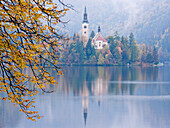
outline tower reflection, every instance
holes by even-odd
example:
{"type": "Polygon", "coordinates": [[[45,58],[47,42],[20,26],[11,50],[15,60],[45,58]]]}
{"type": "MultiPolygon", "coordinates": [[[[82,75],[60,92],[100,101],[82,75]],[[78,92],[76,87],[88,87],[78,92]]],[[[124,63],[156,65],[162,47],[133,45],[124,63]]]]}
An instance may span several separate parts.
{"type": "Polygon", "coordinates": [[[89,90],[87,86],[87,84],[88,83],[84,82],[84,85],[82,93],[82,108],[84,120],[85,127],[86,125],[87,117],[88,113],[88,109],[89,99],[88,98],[89,94],[89,90]]]}

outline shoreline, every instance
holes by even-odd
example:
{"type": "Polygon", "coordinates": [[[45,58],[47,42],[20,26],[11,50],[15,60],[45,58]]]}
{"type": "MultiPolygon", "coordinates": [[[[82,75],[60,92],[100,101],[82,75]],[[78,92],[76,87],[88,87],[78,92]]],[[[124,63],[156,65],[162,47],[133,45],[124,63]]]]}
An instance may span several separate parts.
{"type": "Polygon", "coordinates": [[[141,67],[160,67],[169,66],[167,65],[161,65],[147,64],[129,64],[125,65],[111,64],[56,64],[59,66],[83,66],[81,67],[85,66],[89,67],[87,66],[92,66],[96,67],[94,66],[99,67],[108,67],[115,66],[120,67],[118,66],[123,67],[136,67],[134,66],[141,67]]]}

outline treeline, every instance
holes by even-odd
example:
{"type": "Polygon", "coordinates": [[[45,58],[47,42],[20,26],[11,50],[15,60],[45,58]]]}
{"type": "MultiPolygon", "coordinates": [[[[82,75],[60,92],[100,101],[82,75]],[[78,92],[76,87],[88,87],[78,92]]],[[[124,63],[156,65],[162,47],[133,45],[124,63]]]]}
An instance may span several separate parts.
{"type": "Polygon", "coordinates": [[[78,34],[74,34],[73,38],[70,40],[62,40],[61,42],[62,46],[60,54],[59,63],[62,64],[77,64],[84,65],[82,64],[103,65],[118,65],[137,64],[137,65],[149,63],[150,64],[158,64],[159,62],[158,55],[158,51],[156,47],[146,46],[144,44],[140,46],[135,40],[133,33],[129,34],[129,38],[124,36],[120,37],[118,33],[119,32],[115,32],[114,36],[109,36],[106,38],[109,44],[109,46],[105,46],[102,50],[95,50],[93,46],[91,45],[91,41],[95,34],[93,30],[88,41],[86,48],[84,46],[83,42],[82,42],[80,37],[78,34]]]}

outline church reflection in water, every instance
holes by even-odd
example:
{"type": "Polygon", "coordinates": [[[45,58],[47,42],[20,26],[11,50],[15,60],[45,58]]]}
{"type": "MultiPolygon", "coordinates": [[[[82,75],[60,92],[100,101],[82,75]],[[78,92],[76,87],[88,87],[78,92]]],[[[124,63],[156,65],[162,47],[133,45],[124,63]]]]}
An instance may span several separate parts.
{"type": "MultiPolygon", "coordinates": [[[[87,122],[88,113],[89,101],[89,97],[95,97],[96,100],[99,108],[101,104],[101,100],[103,96],[124,95],[135,95],[139,92],[136,91],[139,85],[145,90],[146,86],[145,82],[140,82],[143,81],[157,81],[158,77],[158,68],[152,68],[130,67],[79,67],[66,67],[65,71],[65,75],[58,78],[60,84],[57,89],[62,95],[71,96],[81,96],[82,98],[82,109],[84,121],[85,126],[87,122]]],[[[155,85],[153,86],[157,88],[160,85],[155,85]]]]}
{"type": "Polygon", "coordinates": [[[85,86],[83,87],[82,96],[82,108],[84,120],[85,125],[86,127],[86,123],[88,112],[88,107],[89,101],[88,97],[89,95],[89,91],[87,87],[86,83],[85,81],[85,86]]]}
{"type": "Polygon", "coordinates": [[[88,89],[88,95],[90,96],[117,95],[135,95],[136,93],[136,89],[139,85],[145,88],[147,87],[145,82],[150,81],[157,81],[158,79],[158,69],[157,67],[153,68],[148,68],[134,67],[130,68],[124,67],[66,67],[65,70],[65,75],[57,78],[57,75],[56,78],[59,82],[59,84],[61,85],[57,86],[58,93],[59,92],[64,95],[69,96],[71,95],[76,96],[83,96],[84,89],[85,87],[87,91],[88,89]]]}
{"type": "MultiPolygon", "coordinates": [[[[139,124],[144,127],[143,121],[148,123],[148,119],[151,123],[155,124],[154,127],[162,125],[163,123],[167,124],[166,122],[169,116],[169,103],[162,100],[158,98],[158,100],[149,99],[145,98],[144,100],[139,98],[139,101],[134,95],[143,95],[144,97],[151,96],[170,95],[170,86],[167,84],[161,84],[159,81],[165,81],[169,80],[168,75],[163,72],[163,71],[156,67],[151,68],[133,67],[65,67],[65,76],[57,76],[56,72],[50,69],[53,75],[59,84],[58,86],[46,85],[45,86],[47,90],[56,90],[56,93],[46,96],[38,94],[37,99],[37,103],[40,107],[41,113],[46,116],[45,120],[42,120],[40,127],[45,127],[46,124],[52,123],[54,127],[66,125],[66,127],[75,127],[75,121],[77,127],[82,127],[83,124],[85,128],[91,126],[96,127],[113,127],[110,123],[114,124],[114,127],[124,127],[129,124],[137,124],[133,128],[139,125],[139,124]],[[124,97],[133,95],[133,99],[128,99],[124,98],[124,97]],[[158,83],[154,82],[158,81],[158,83]]],[[[11,122],[10,127],[17,125],[18,124],[22,124],[19,120],[23,120],[21,122],[24,122],[23,114],[19,114],[17,108],[11,109],[10,104],[0,103],[0,127],[5,127],[9,120],[11,122]]],[[[32,88],[31,82],[29,84],[30,88],[32,88]]],[[[165,72],[170,73],[170,69],[165,72]]],[[[29,71],[26,72],[30,75],[29,71]]]]}

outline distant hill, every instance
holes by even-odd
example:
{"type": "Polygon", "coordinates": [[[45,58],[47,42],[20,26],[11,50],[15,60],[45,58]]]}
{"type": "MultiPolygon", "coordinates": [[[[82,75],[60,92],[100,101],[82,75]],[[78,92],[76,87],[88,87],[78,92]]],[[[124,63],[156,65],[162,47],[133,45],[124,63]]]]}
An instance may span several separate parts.
{"type": "MultiPolygon", "coordinates": [[[[65,0],[66,3],[69,3],[73,5],[76,11],[70,11],[68,14],[66,19],[70,19],[71,20],[66,26],[66,30],[67,28],[72,36],[74,32],[80,32],[81,28],[82,18],[84,10],[84,6],[86,5],[87,7],[88,17],[90,25],[90,30],[94,30],[97,31],[97,26],[100,25],[102,29],[102,32],[104,36],[113,35],[115,31],[117,31],[122,35],[128,36],[130,32],[134,33],[136,37],[136,40],[140,43],[151,44],[151,45],[160,43],[159,44],[159,46],[170,44],[170,1],[168,0],[86,0],[86,3],[81,0],[65,0]]],[[[170,45],[167,46],[170,47],[170,45]]]]}

